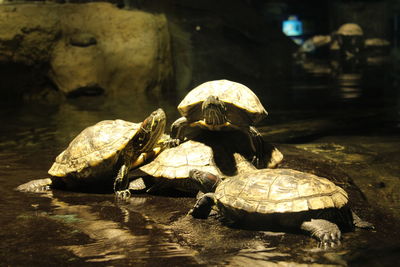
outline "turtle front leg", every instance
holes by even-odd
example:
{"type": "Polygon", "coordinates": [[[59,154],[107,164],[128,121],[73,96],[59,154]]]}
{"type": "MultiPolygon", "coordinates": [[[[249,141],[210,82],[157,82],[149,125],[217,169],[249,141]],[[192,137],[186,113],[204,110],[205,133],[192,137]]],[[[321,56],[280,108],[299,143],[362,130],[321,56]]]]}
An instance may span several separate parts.
{"type": "Polygon", "coordinates": [[[129,169],[124,163],[119,170],[114,182],[114,192],[116,196],[117,200],[118,199],[126,200],[129,199],[131,195],[129,189],[128,190],[129,184],[128,173],[129,169]]]}
{"type": "Polygon", "coordinates": [[[184,117],[182,117],[178,119],[171,125],[171,133],[170,135],[172,140],[176,139],[177,145],[184,141],[184,137],[185,130],[188,125],[189,124],[187,119],[184,117]]]}
{"type": "Polygon", "coordinates": [[[314,237],[320,241],[324,246],[328,245],[332,246],[335,244],[339,244],[340,242],[341,236],[341,232],[338,226],[335,224],[326,220],[320,219],[311,219],[311,221],[302,222],[301,229],[309,233],[314,237]]]}
{"type": "Polygon", "coordinates": [[[260,169],[261,168],[266,168],[267,164],[265,159],[266,157],[264,149],[264,141],[260,133],[255,127],[251,126],[250,126],[247,131],[252,149],[254,153],[254,155],[252,161],[253,165],[260,169]]]}
{"type": "Polygon", "coordinates": [[[44,192],[49,191],[51,186],[53,183],[51,179],[52,178],[45,178],[43,179],[36,179],[18,186],[15,190],[23,192],[40,192],[40,193],[44,192]]]}
{"type": "Polygon", "coordinates": [[[191,215],[195,218],[202,219],[207,219],[211,211],[213,205],[215,204],[214,199],[214,193],[207,193],[203,195],[196,201],[196,202],[193,208],[189,211],[188,215],[191,215]]]}

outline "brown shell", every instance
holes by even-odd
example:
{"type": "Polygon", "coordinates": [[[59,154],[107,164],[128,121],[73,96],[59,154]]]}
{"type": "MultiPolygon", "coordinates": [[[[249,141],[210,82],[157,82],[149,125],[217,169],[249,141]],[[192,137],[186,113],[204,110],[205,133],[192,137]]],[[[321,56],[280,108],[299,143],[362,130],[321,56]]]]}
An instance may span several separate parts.
{"type": "MultiPolygon", "coordinates": [[[[178,109],[182,116],[189,116],[191,110],[199,106],[206,100],[209,95],[217,96],[220,100],[232,105],[232,106],[237,108],[236,113],[240,110],[246,112],[251,121],[251,124],[255,124],[267,116],[267,112],[256,95],[247,87],[239,83],[226,80],[217,80],[203,83],[192,90],[188,93],[178,106],[178,109]]],[[[235,110],[231,111],[235,113],[235,110]]]]}
{"type": "Polygon", "coordinates": [[[342,208],[348,201],[348,195],[344,190],[327,179],[311,174],[289,169],[262,169],[244,173],[233,178],[223,181],[217,188],[215,194],[215,199],[223,205],[236,209],[240,209],[249,212],[254,212],[266,214],[274,213],[297,212],[311,210],[329,208],[342,208]]]}
{"type": "MultiPolygon", "coordinates": [[[[214,161],[213,151],[211,147],[201,142],[189,140],[176,147],[167,149],[163,151],[151,162],[141,167],[140,170],[151,176],[159,178],[176,179],[184,179],[188,178],[190,169],[196,169],[212,173],[216,175],[223,175],[214,161]]],[[[236,166],[239,171],[246,171],[254,169],[253,165],[242,156],[236,153],[235,156],[236,166]]]]}
{"type": "Polygon", "coordinates": [[[110,168],[119,152],[125,148],[128,143],[136,133],[140,126],[140,123],[133,123],[122,120],[105,120],[83,130],[80,134],[75,137],[64,151],[58,155],[54,163],[48,172],[50,175],[54,176],[63,177],[71,173],[78,173],[89,167],[95,167],[99,169],[104,168],[110,168]],[[108,165],[109,166],[102,166],[102,162],[108,165]]]}

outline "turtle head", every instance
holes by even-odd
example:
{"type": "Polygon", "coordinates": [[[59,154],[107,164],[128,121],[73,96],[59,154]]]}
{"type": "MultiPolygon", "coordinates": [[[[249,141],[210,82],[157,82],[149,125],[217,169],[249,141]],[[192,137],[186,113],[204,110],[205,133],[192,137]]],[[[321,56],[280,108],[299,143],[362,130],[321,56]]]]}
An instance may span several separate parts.
{"type": "Polygon", "coordinates": [[[215,96],[210,96],[203,102],[202,107],[202,115],[204,119],[206,124],[211,125],[221,125],[225,123],[227,121],[226,116],[226,107],[225,103],[215,96]]]}
{"type": "Polygon", "coordinates": [[[135,136],[135,140],[134,144],[138,150],[142,152],[152,150],[155,145],[164,133],[165,128],[166,124],[166,115],[164,111],[160,108],[151,113],[142,123],[140,128],[135,136]]]}
{"type": "Polygon", "coordinates": [[[221,178],[211,173],[202,171],[195,169],[193,169],[189,171],[189,178],[193,180],[196,184],[199,190],[204,193],[213,192],[214,192],[217,186],[221,181],[221,178]]]}

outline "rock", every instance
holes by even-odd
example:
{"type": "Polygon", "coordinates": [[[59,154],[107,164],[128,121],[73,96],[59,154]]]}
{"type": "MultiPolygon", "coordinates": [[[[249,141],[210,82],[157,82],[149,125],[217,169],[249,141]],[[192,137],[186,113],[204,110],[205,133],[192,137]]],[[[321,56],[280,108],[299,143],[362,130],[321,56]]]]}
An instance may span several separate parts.
{"type": "Polygon", "coordinates": [[[0,63],[6,63],[13,62],[18,63],[22,63],[26,65],[32,65],[44,62],[48,62],[50,58],[52,47],[58,36],[60,35],[61,31],[56,12],[52,12],[47,8],[43,6],[43,8],[30,4],[24,5],[20,4],[15,6],[5,5],[0,5],[0,63]]]}
{"type": "Polygon", "coordinates": [[[54,84],[66,95],[97,94],[104,92],[110,95],[127,95],[138,94],[149,91],[157,92],[172,80],[173,71],[170,47],[170,38],[168,30],[166,16],[159,14],[152,14],[135,10],[121,10],[108,3],[87,3],[83,4],[20,4],[12,8],[8,6],[0,6],[0,63],[21,63],[25,65],[42,66],[49,66],[47,73],[54,84]]]}

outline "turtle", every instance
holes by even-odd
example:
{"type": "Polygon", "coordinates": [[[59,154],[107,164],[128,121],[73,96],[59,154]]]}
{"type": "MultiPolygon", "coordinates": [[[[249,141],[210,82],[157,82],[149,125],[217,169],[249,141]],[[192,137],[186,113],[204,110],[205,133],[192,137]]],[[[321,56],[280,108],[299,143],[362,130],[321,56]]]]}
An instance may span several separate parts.
{"type": "Polygon", "coordinates": [[[119,119],[115,120],[105,120],[100,122],[85,129],[72,140],[67,148],[58,155],[48,172],[50,178],[34,180],[19,186],[16,190],[23,191],[43,191],[52,188],[86,192],[107,192],[113,190],[120,198],[129,197],[127,189],[128,185],[128,178],[127,174],[130,169],[140,166],[148,160],[153,158],[168,144],[167,140],[163,140],[166,121],[166,114],[161,108],[154,111],[140,123],[133,123],[119,119]]]}
{"type": "Polygon", "coordinates": [[[260,229],[283,229],[291,231],[301,230],[308,233],[324,244],[334,245],[340,241],[341,235],[341,229],[348,231],[353,230],[355,226],[363,228],[373,228],[372,224],[361,220],[351,209],[348,204],[348,195],[344,190],[326,178],[320,177],[313,174],[290,169],[260,169],[248,171],[222,181],[220,177],[208,172],[192,169],[189,175],[198,185],[204,195],[198,199],[190,213],[195,218],[207,218],[213,206],[216,205],[218,213],[229,222],[235,225],[260,229]]]}
{"type": "MultiPolygon", "coordinates": [[[[198,192],[197,186],[192,186],[192,181],[188,179],[190,170],[194,168],[213,173],[214,175],[229,176],[235,175],[241,172],[256,169],[249,160],[251,153],[246,142],[239,142],[243,137],[243,133],[239,132],[234,133],[203,131],[203,133],[175,147],[165,149],[153,160],[147,164],[133,171],[133,176],[141,177],[131,182],[129,188],[133,191],[141,191],[146,189],[149,192],[159,192],[163,189],[171,188],[176,190],[194,194],[198,192]]],[[[275,168],[283,159],[283,155],[275,146],[265,143],[264,151],[268,151],[265,168],[275,168]]]]}
{"type": "Polygon", "coordinates": [[[172,123],[171,128],[171,138],[181,141],[185,140],[185,129],[188,127],[198,127],[207,129],[212,131],[229,130],[235,129],[245,132],[250,141],[254,154],[252,161],[256,167],[261,168],[266,163],[261,161],[264,157],[263,144],[263,139],[260,133],[254,126],[268,115],[256,94],[252,90],[240,83],[223,79],[219,80],[209,81],[201,84],[190,91],[183,99],[178,106],[178,110],[182,116],[172,123]]]}
{"type": "Polygon", "coordinates": [[[336,32],[338,34],[349,36],[360,36],[364,35],[362,28],[357,24],[353,23],[346,23],[342,25],[341,25],[336,32]]]}
{"type": "Polygon", "coordinates": [[[338,50],[341,56],[348,60],[349,59],[358,56],[362,56],[365,46],[365,37],[362,28],[358,24],[352,23],[346,23],[339,27],[337,31],[332,34],[332,39],[333,41],[331,45],[331,50],[338,50]]]}

